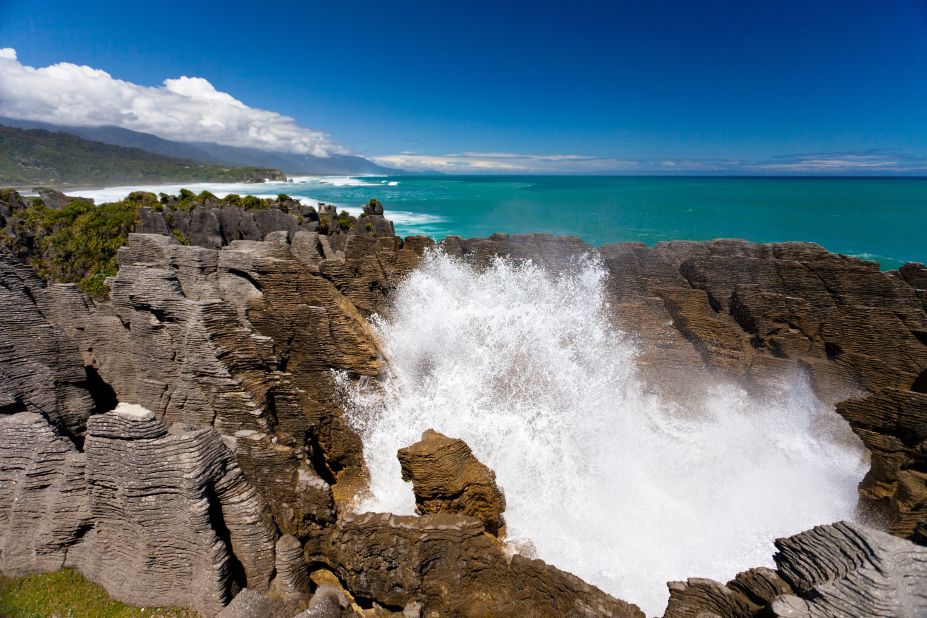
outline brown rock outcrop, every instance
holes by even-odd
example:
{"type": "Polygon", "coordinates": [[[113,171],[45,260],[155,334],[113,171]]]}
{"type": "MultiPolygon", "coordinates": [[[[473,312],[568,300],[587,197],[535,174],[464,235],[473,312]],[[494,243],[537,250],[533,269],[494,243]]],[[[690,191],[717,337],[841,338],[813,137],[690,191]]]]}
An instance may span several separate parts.
{"type": "Polygon", "coordinates": [[[505,497],[496,484],[494,472],[477,460],[464,440],[450,438],[429,428],[423,433],[421,441],[398,451],[403,480],[412,482],[417,505],[415,510],[421,515],[433,513],[457,513],[474,517],[481,520],[489,533],[499,536],[505,525],[502,514],[505,509],[505,497]]]}
{"type": "Polygon", "coordinates": [[[876,508],[893,534],[927,545],[927,394],[897,389],[884,389],[866,398],[849,400],[837,404],[837,411],[849,422],[871,453],[871,468],[860,485],[860,496],[876,508]]]}
{"type": "Polygon", "coordinates": [[[498,546],[485,534],[483,525],[479,520],[462,515],[434,514],[420,516],[397,516],[389,514],[347,515],[323,537],[306,544],[307,561],[327,564],[361,603],[377,603],[396,612],[414,605],[420,606],[422,616],[590,616],[642,617],[643,613],[635,606],[616,599],[574,576],[541,562],[516,555],[509,562],[498,546]]]}

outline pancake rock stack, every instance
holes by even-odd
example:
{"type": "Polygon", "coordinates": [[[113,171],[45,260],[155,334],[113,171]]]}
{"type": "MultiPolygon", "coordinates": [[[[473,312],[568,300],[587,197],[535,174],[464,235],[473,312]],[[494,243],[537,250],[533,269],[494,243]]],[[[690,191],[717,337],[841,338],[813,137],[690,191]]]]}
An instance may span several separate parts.
{"type": "Polygon", "coordinates": [[[496,484],[494,472],[478,461],[464,441],[450,438],[433,430],[428,430],[423,433],[421,442],[399,450],[398,455],[404,480],[412,482],[417,504],[417,511],[420,515],[443,512],[464,514],[479,519],[490,533],[497,535],[505,528],[502,514],[505,509],[505,497],[496,484]]]}
{"type": "MultiPolygon", "coordinates": [[[[254,213],[206,201],[171,222],[154,209],[142,208],[139,225],[119,254],[109,302],[92,301],[71,284],[46,284],[13,251],[0,253],[0,572],[15,576],[73,566],[122,601],[146,605],[190,606],[205,616],[442,615],[641,616],[640,610],[548,564],[502,551],[505,499],[492,471],[477,460],[466,443],[431,431],[399,453],[404,478],[413,483],[419,516],[352,513],[352,503],[368,482],[361,439],[344,418],[337,381],[380,378],[386,363],[366,318],[388,310],[389,293],[435,243],[426,238],[397,239],[379,204],[370,202],[361,218],[343,222],[331,207],[305,210],[295,202],[254,213]],[[179,225],[190,246],[168,234],[179,225]]],[[[811,243],[754,244],[732,241],[608,245],[594,250],[576,238],[495,235],[485,239],[446,238],[439,249],[479,265],[497,255],[532,259],[553,270],[566,268],[579,254],[594,253],[609,270],[608,295],[614,320],[642,341],[642,371],[653,389],[676,397],[698,386],[700,375],[722,374],[752,389],[765,389],[784,373],[805,370],[821,399],[835,406],[871,452],[872,467],[860,487],[860,509],[892,534],[848,522],[823,526],[777,542],[776,569],[752,568],[727,584],[695,579],[673,584],[667,615],[832,615],[857,606],[876,616],[923,614],[927,504],[927,376],[927,268],[914,264],[883,274],[874,263],[831,254],[811,243]]],[[[2,194],[0,216],[10,219],[24,206],[16,194],[2,194]]]]}

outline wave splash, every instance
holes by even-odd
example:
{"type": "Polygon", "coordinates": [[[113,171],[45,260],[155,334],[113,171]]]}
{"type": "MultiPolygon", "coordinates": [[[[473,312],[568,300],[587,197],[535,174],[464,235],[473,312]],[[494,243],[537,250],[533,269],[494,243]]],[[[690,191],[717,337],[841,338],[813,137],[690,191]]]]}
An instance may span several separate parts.
{"type": "Polygon", "coordinates": [[[531,263],[497,259],[483,270],[433,251],[393,294],[389,318],[373,317],[391,372],[377,385],[340,380],[350,421],[361,434],[371,478],[370,491],[356,510],[414,514],[412,486],[402,481],[396,450],[417,441],[427,427],[466,441],[480,460],[494,469],[507,500],[508,544],[513,548],[533,547],[538,557],[575,574],[621,598],[638,604],[650,615],[661,613],[667,598],[666,581],[699,576],[726,581],[743,568],[771,564],[772,540],[819,524],[852,517],[865,464],[861,451],[841,433],[850,431],[836,414],[821,405],[797,375],[772,397],[758,398],[729,383],[706,384],[700,399],[676,403],[648,391],[636,368],[638,348],[632,336],[611,324],[605,292],[606,270],[593,258],[578,259],[571,270],[556,276],[531,263]]]}

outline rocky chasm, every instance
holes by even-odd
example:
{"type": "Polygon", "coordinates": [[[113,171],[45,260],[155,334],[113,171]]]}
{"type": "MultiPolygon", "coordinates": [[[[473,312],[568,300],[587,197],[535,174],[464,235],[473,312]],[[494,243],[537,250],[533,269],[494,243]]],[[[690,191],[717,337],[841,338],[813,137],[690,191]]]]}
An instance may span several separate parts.
{"type": "MultiPolygon", "coordinates": [[[[755,244],[731,240],[589,246],[576,239],[538,235],[459,239],[397,238],[378,204],[343,225],[322,225],[326,217],[275,205],[257,213],[208,199],[183,215],[185,246],[167,233],[179,223],[146,206],[119,257],[108,301],[91,300],[73,285],[43,282],[17,253],[0,253],[0,568],[12,576],[73,566],[116,598],[133,604],[191,606],[203,615],[637,616],[647,614],[742,616],[918,615],[927,611],[927,268],[911,263],[894,272],[805,243],[755,244]],[[633,574],[675,573],[688,564],[697,570],[668,582],[668,605],[633,574]],[[684,509],[693,526],[710,516],[707,539],[721,554],[701,562],[684,557],[698,552],[684,509]],[[723,574],[735,555],[740,573],[723,574]]],[[[4,226],[18,216],[24,202],[10,199],[0,207],[4,226]]]]}

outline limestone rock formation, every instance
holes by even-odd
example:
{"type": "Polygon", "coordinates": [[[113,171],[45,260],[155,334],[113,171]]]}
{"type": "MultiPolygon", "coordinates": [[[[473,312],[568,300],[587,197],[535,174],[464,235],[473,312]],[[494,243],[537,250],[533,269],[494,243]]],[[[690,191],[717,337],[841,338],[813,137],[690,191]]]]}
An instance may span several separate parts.
{"type": "Polygon", "coordinates": [[[36,413],[24,412],[8,416],[0,416],[0,571],[10,576],[20,576],[59,569],[64,565],[70,548],[82,539],[93,524],[84,474],[86,459],[68,439],[59,435],[44,417],[36,413]]]}
{"type": "MultiPolygon", "coordinates": [[[[87,418],[97,407],[91,388],[91,378],[76,347],[70,342],[61,328],[50,322],[43,312],[43,305],[47,295],[44,282],[27,267],[20,264],[8,254],[0,252],[0,414],[26,411],[43,414],[64,433],[78,439],[83,435],[87,418]]],[[[109,399],[102,392],[103,399],[109,399]]],[[[115,402],[105,401],[104,405],[115,402]]]]}
{"type": "Polygon", "coordinates": [[[371,514],[347,515],[321,538],[306,543],[306,561],[327,564],[362,605],[375,602],[395,612],[419,604],[422,616],[590,616],[643,617],[643,613],[635,606],[616,599],[574,576],[541,562],[516,555],[509,562],[496,543],[485,534],[483,524],[475,518],[441,513],[418,516],[371,514]]]}
{"type": "Polygon", "coordinates": [[[274,572],[276,529],[257,491],[246,481],[233,456],[214,429],[191,427],[177,422],[168,430],[151,412],[137,405],[120,404],[115,411],[90,418],[85,446],[87,465],[86,475],[93,527],[82,543],[69,554],[68,561],[78,567],[85,576],[103,586],[115,598],[131,604],[193,607],[205,616],[216,615],[242,586],[266,591],[274,572]]]}
{"type": "Polygon", "coordinates": [[[709,580],[697,579],[669,583],[671,597],[664,618],[709,615],[731,618],[746,616],[818,617],[843,616],[912,617],[924,615],[927,610],[927,548],[859,524],[839,522],[831,525],[819,526],[788,538],[776,540],[776,570],[755,569],[742,573],[725,585],[709,580]]]}
{"type": "Polygon", "coordinates": [[[502,514],[505,509],[505,497],[496,484],[494,472],[478,461],[464,441],[450,438],[429,428],[423,433],[421,441],[398,451],[403,480],[412,482],[419,514],[440,513],[457,513],[474,517],[482,521],[488,532],[498,536],[504,528],[504,520],[502,514]]]}

